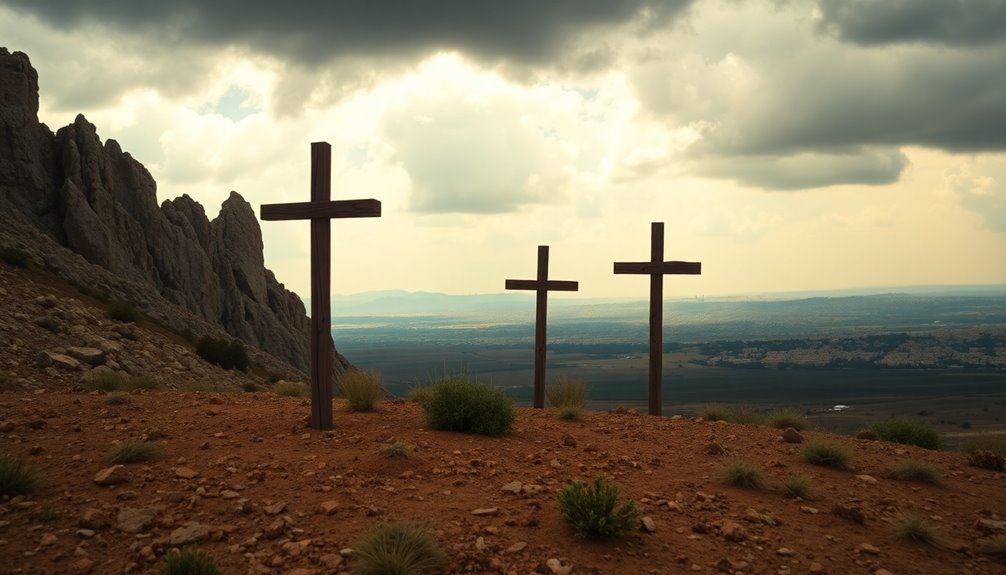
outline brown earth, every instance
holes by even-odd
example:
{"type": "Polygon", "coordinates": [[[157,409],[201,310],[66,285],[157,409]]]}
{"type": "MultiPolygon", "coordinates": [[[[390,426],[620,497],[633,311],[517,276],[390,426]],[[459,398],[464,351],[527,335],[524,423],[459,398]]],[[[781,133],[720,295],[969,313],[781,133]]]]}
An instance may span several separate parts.
{"type": "Polygon", "coordinates": [[[199,360],[185,342],[153,326],[134,326],[131,337],[116,338],[120,330],[94,302],[0,263],[0,389],[0,456],[21,458],[40,470],[44,481],[33,495],[0,498],[0,573],[156,573],[172,548],[193,543],[213,556],[224,573],[324,574],[348,571],[353,559],[342,555],[368,527],[386,519],[407,518],[427,522],[450,559],[448,573],[554,573],[571,566],[572,573],[971,574],[1006,573],[1006,564],[981,553],[983,539],[1006,532],[1006,474],[968,466],[965,455],[805,431],[806,439],[828,439],[844,446],[852,456],[852,471],[839,471],[803,463],[799,445],[782,442],[778,431],[763,427],[590,411],[582,422],[561,421],[553,410],[519,409],[514,432],[500,439],[430,430],[415,404],[384,402],[377,413],[353,414],[337,399],[334,432],[307,430],[308,401],[269,393],[133,391],[125,404],[110,403],[108,394],[85,389],[91,366],[59,367],[37,363],[38,352],[97,341],[108,348],[105,362],[155,374],[164,386],[198,381],[220,390],[235,390],[264,376],[226,372],[199,360]],[[588,480],[599,475],[618,483],[623,499],[632,499],[653,522],[654,532],[635,531],[623,539],[598,542],[576,540],[556,507],[556,493],[573,480],[588,480]],[[99,486],[95,476],[112,467],[106,456],[117,443],[132,439],[155,441],[163,450],[157,459],[116,469],[125,482],[99,486]],[[759,491],[724,486],[717,473],[731,457],[743,458],[762,468],[772,486],[759,491]],[[938,528],[938,546],[915,545],[899,538],[890,520],[901,512],[922,516],[938,528]],[[944,479],[942,487],[887,479],[887,470],[904,457],[930,463],[944,479]],[[784,498],[774,487],[792,473],[810,477],[815,496],[806,502],[784,498]],[[388,459],[379,448],[394,438],[416,446],[413,458],[388,459]],[[62,327],[52,332],[33,321],[40,316],[56,318],[62,327]],[[708,454],[714,442],[728,454],[708,454]]]}

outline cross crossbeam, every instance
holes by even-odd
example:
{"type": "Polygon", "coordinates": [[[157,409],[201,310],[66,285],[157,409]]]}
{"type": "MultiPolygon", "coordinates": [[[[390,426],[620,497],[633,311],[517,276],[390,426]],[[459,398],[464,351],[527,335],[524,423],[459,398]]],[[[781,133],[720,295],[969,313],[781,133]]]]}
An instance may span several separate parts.
{"type": "Polygon", "coordinates": [[[649,330],[649,383],[648,406],[650,415],[662,415],[662,405],[663,305],[663,275],[670,274],[701,275],[701,262],[664,261],[664,226],[662,222],[652,222],[651,227],[651,257],[649,262],[614,262],[614,274],[631,274],[650,275],[649,330]]]}
{"type": "Polygon", "coordinates": [[[505,284],[505,290],[527,290],[536,291],[536,314],[534,376],[534,387],[533,402],[535,408],[544,408],[544,400],[547,309],[547,295],[549,291],[578,291],[578,282],[572,281],[548,280],[549,246],[538,246],[537,273],[537,280],[522,280],[506,279],[505,284]]]}
{"type": "Polygon", "coordinates": [[[331,201],[331,145],[326,142],[313,142],[311,146],[311,202],[261,205],[260,216],[261,220],[311,220],[311,384],[312,394],[310,426],[315,429],[330,431],[333,427],[332,404],[332,360],[334,349],[331,333],[330,285],[331,275],[331,218],[381,217],[381,202],[374,199],[331,201]]]}

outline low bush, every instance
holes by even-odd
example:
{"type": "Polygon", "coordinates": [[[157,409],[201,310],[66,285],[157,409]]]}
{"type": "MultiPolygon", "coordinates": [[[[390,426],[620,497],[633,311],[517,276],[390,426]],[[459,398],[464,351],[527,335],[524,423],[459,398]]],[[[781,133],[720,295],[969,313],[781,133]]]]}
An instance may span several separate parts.
{"type": "Polygon", "coordinates": [[[123,373],[102,369],[88,374],[85,381],[85,387],[93,391],[101,391],[108,392],[126,389],[128,379],[123,373]]]}
{"type": "Polygon", "coordinates": [[[408,458],[414,456],[414,447],[409,443],[399,440],[395,440],[381,445],[379,450],[382,455],[389,458],[408,458]]]}
{"type": "Polygon", "coordinates": [[[196,350],[197,354],[207,361],[215,364],[224,369],[236,369],[240,371],[246,371],[250,364],[250,359],[242,343],[237,340],[230,340],[223,338],[215,338],[206,335],[198,342],[196,350]]]}
{"type": "Polygon", "coordinates": [[[936,469],[927,463],[920,461],[909,459],[904,459],[897,462],[895,466],[888,472],[888,477],[897,480],[919,482],[936,485],[940,485],[942,481],[936,469]]]}
{"type": "Polygon", "coordinates": [[[142,314],[134,304],[123,300],[113,300],[109,303],[107,312],[110,319],[124,323],[139,323],[141,319],[142,314]]]}
{"type": "Polygon", "coordinates": [[[844,448],[837,444],[823,441],[812,441],[804,445],[802,452],[802,456],[805,461],[812,464],[822,466],[843,470],[847,470],[849,466],[850,457],[848,452],[844,448]]]}
{"type": "Polygon", "coordinates": [[[980,449],[972,451],[968,454],[968,463],[972,466],[997,471],[1006,471],[1006,459],[1003,455],[990,451],[980,449]]]}
{"type": "Polygon", "coordinates": [[[983,433],[978,435],[970,437],[962,444],[962,451],[970,453],[979,450],[991,452],[1002,456],[1006,456],[1006,434],[1000,433],[983,433]]]}
{"type": "Polygon", "coordinates": [[[582,379],[563,376],[557,378],[545,387],[545,396],[548,402],[552,407],[561,408],[569,406],[583,408],[586,398],[586,385],[582,379]]]}
{"type": "Polygon", "coordinates": [[[162,450],[161,446],[155,443],[143,441],[135,441],[131,440],[120,443],[114,446],[109,452],[107,458],[108,462],[114,464],[125,464],[143,462],[156,458],[160,454],[162,450]]]}
{"type": "Polygon", "coordinates": [[[755,465],[747,461],[739,459],[728,460],[719,471],[719,477],[722,482],[731,486],[749,489],[762,489],[765,485],[765,476],[761,469],[755,465]]]}
{"type": "Polygon", "coordinates": [[[22,249],[10,246],[0,247],[0,260],[9,265],[22,268],[27,268],[30,263],[30,254],[22,249]]]}
{"type": "Polygon", "coordinates": [[[639,526],[641,513],[632,500],[616,510],[619,492],[617,486],[597,476],[592,485],[575,481],[561,490],[557,497],[559,509],[565,521],[573,528],[575,536],[579,538],[604,538],[619,537],[639,526]]]}
{"type": "Polygon", "coordinates": [[[769,413],[765,419],[767,425],[774,428],[779,429],[793,428],[799,431],[805,430],[808,426],[806,419],[797,412],[790,410],[776,410],[769,413]]]}
{"type": "Polygon", "coordinates": [[[938,449],[942,443],[942,438],[937,430],[925,423],[915,419],[902,417],[872,424],[869,429],[875,433],[881,440],[931,449],[938,449]]]}
{"type": "Polygon", "coordinates": [[[384,391],[381,381],[381,375],[377,372],[365,370],[354,369],[345,371],[339,380],[339,385],[344,397],[347,399],[349,411],[354,412],[371,412],[376,410],[377,402],[384,397],[384,391]]]}
{"type": "Polygon", "coordinates": [[[195,549],[187,548],[175,553],[170,553],[167,555],[166,562],[161,572],[164,575],[219,575],[220,571],[214,559],[206,553],[195,549]]]}
{"type": "Polygon", "coordinates": [[[791,474],[781,482],[780,489],[784,497],[798,499],[809,500],[812,498],[811,491],[812,484],[810,479],[802,475],[791,474]]]}
{"type": "Polygon", "coordinates": [[[729,421],[730,416],[730,412],[727,407],[719,405],[708,405],[701,407],[697,414],[698,417],[706,421],[729,421]]]}
{"type": "Polygon", "coordinates": [[[110,394],[105,398],[104,403],[111,405],[123,405],[131,403],[131,399],[128,395],[118,394],[110,394]]]}
{"type": "Polygon", "coordinates": [[[420,385],[411,387],[407,390],[407,399],[411,402],[422,405],[432,397],[432,386],[420,385]]]}
{"type": "Polygon", "coordinates": [[[422,406],[425,412],[428,423],[433,429],[497,436],[508,433],[517,417],[513,402],[502,390],[479,383],[464,375],[444,377],[432,386],[430,398],[422,406]]]}
{"type": "Polygon", "coordinates": [[[245,382],[241,384],[242,391],[249,393],[254,393],[260,391],[259,386],[253,382],[245,382]]]}
{"type": "Polygon", "coordinates": [[[12,496],[32,493],[39,485],[41,478],[41,472],[33,466],[17,458],[3,456],[5,457],[0,457],[0,496],[12,496]]]}
{"type": "Polygon", "coordinates": [[[559,410],[559,417],[564,420],[571,421],[582,421],[584,411],[581,407],[573,405],[566,405],[558,408],[559,410]]]}
{"type": "Polygon", "coordinates": [[[125,385],[125,389],[132,390],[136,390],[140,389],[145,390],[154,390],[159,388],[160,384],[156,376],[149,374],[138,374],[130,377],[125,385]]]}
{"type": "Polygon", "coordinates": [[[305,397],[310,396],[311,392],[310,388],[302,382],[296,382],[282,381],[273,386],[273,393],[280,396],[289,397],[305,397]]]}
{"type": "Polygon", "coordinates": [[[354,544],[350,570],[355,575],[426,575],[440,572],[446,563],[446,557],[433,536],[425,526],[414,522],[399,520],[378,524],[364,533],[354,544]]]}
{"type": "Polygon", "coordinates": [[[916,543],[934,546],[939,545],[939,539],[936,526],[935,526],[927,520],[915,514],[899,512],[889,519],[897,535],[904,540],[916,543]]]}
{"type": "Polygon", "coordinates": [[[707,405],[701,408],[697,414],[701,418],[706,421],[723,421],[738,424],[759,424],[764,421],[764,417],[755,412],[753,408],[746,406],[707,405]]]}

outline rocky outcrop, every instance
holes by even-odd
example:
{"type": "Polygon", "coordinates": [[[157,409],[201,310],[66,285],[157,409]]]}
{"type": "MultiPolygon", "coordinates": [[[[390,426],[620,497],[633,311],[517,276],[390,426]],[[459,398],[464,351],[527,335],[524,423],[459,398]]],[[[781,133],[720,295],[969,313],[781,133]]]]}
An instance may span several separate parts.
{"type": "MultiPolygon", "coordinates": [[[[210,222],[201,206],[186,195],[157,205],[156,183],[146,168],[111,140],[102,143],[95,126],[79,114],[73,123],[53,133],[38,120],[38,77],[25,54],[0,48],[0,215],[35,229],[52,239],[52,246],[61,246],[112,275],[108,278],[53,250],[42,253],[38,244],[16,224],[0,222],[7,243],[16,243],[33,252],[53,270],[114,297],[125,297],[137,302],[144,310],[180,330],[193,330],[192,315],[305,371],[309,367],[308,322],[302,301],[264,268],[262,235],[251,205],[233,191],[223,204],[218,217],[210,222]]],[[[336,372],[348,365],[343,357],[335,355],[336,372]]]]}

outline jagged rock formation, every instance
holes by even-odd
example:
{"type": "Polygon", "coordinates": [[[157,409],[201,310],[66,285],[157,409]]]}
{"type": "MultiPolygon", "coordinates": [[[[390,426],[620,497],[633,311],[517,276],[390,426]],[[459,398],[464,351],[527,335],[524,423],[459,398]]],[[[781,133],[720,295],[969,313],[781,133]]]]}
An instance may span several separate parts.
{"type": "MultiPolygon", "coordinates": [[[[46,266],[77,282],[106,289],[110,295],[132,299],[161,320],[180,329],[196,329],[182,324],[189,316],[164,307],[170,303],[304,371],[309,367],[308,320],[302,301],[264,268],[262,235],[251,205],[234,191],[222,205],[219,216],[210,222],[201,206],[186,195],[157,205],[156,184],[148,171],[111,139],[102,144],[94,125],[79,114],[74,122],[54,133],[38,120],[38,77],[26,54],[0,49],[0,215],[31,227],[111,274],[111,278],[85,266],[69,264],[65,254],[40,253],[37,238],[21,237],[17,243],[37,254],[46,266]]],[[[10,242],[15,229],[32,235],[11,221],[1,223],[10,242]]],[[[349,365],[336,354],[336,372],[349,365]]]]}

